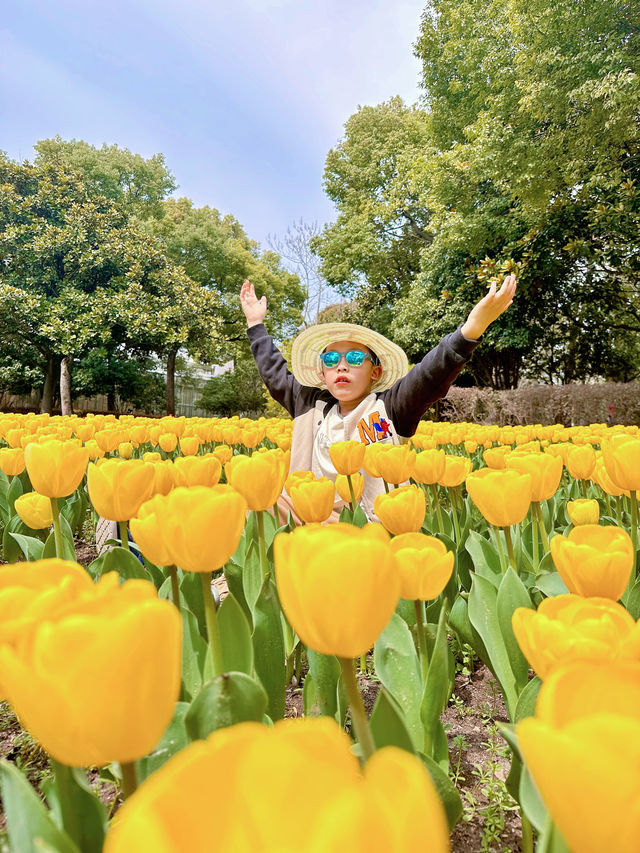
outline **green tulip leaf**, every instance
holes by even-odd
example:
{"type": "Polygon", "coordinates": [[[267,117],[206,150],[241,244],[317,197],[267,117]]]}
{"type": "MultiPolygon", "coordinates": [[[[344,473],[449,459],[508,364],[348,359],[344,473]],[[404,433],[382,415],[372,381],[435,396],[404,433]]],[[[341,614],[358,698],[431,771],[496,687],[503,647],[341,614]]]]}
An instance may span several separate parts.
{"type": "Polygon", "coordinates": [[[537,832],[542,832],[549,816],[545,805],[540,795],[531,775],[526,766],[521,765],[521,770],[518,787],[517,798],[525,814],[537,832]]]}
{"type": "Polygon", "coordinates": [[[422,750],[426,755],[434,756],[434,747],[437,725],[448,701],[450,689],[449,654],[447,638],[447,629],[446,608],[442,606],[434,645],[431,651],[428,669],[425,681],[420,710],[421,718],[424,731],[424,743],[422,750]]]}
{"type": "Polygon", "coordinates": [[[510,566],[504,575],[497,594],[497,611],[498,621],[515,680],[515,687],[518,694],[525,688],[529,679],[529,665],[518,644],[512,628],[512,616],[517,608],[522,607],[533,609],[530,597],[522,581],[514,570],[510,566]]]}
{"type": "Polygon", "coordinates": [[[251,629],[242,609],[232,593],[228,594],[221,605],[218,612],[218,622],[220,634],[223,666],[223,672],[237,671],[252,675],[253,671],[253,648],[251,636],[251,629]]]}
{"type": "Polygon", "coordinates": [[[502,571],[499,554],[494,544],[475,530],[471,530],[468,536],[465,544],[465,548],[472,558],[475,573],[484,577],[492,583],[498,589],[502,578],[502,571]]]}
{"type": "Polygon", "coordinates": [[[317,689],[311,672],[308,672],[304,679],[302,691],[303,707],[305,717],[318,717],[323,715],[321,705],[320,695],[317,689]]]}
{"type": "Polygon", "coordinates": [[[388,691],[383,688],[379,692],[369,722],[376,749],[380,749],[386,746],[396,746],[415,755],[415,751],[411,736],[408,731],[407,724],[401,709],[388,691]]]}
{"type": "Polygon", "coordinates": [[[117,546],[110,549],[106,552],[102,568],[102,575],[112,571],[116,572],[122,580],[139,579],[150,580],[148,573],[142,564],[132,552],[120,546],[117,546]]]}
{"type": "Polygon", "coordinates": [[[7,503],[10,515],[14,515],[16,513],[15,506],[15,502],[23,493],[23,486],[18,476],[14,476],[12,480],[7,493],[7,503]]]}
{"type": "Polygon", "coordinates": [[[421,754],[420,757],[425,765],[428,772],[442,802],[450,831],[452,831],[462,816],[463,810],[462,802],[459,794],[450,778],[440,765],[434,761],[431,757],[421,754]]]}
{"type": "Polygon", "coordinates": [[[22,546],[15,538],[12,534],[17,534],[23,537],[32,537],[35,531],[25,525],[18,515],[14,515],[10,520],[4,530],[2,538],[2,546],[4,558],[7,562],[12,563],[22,560],[24,555],[22,546]]]}
{"type": "Polygon", "coordinates": [[[22,535],[17,533],[9,532],[9,535],[16,541],[25,557],[29,561],[40,560],[44,549],[44,545],[43,541],[35,537],[22,535]]]}
{"type": "MultiPolygon", "coordinates": [[[[253,615],[245,596],[242,565],[237,563],[234,558],[225,565],[224,573],[228,586],[229,590],[240,605],[251,627],[253,623],[253,615]]],[[[244,563],[244,551],[242,557],[244,563]]]]}
{"type": "Polygon", "coordinates": [[[402,709],[415,750],[421,749],[423,740],[423,729],[420,713],[423,689],[420,666],[413,638],[405,621],[395,612],[391,619],[376,642],[374,648],[375,670],[381,682],[402,709]]]}
{"type": "Polygon", "coordinates": [[[275,585],[268,574],[265,579],[254,609],[254,628],[252,637],[254,652],[255,671],[269,698],[267,713],[275,721],[284,717],[286,680],[285,669],[285,652],[281,616],[281,609],[275,585]]]}
{"type": "Polygon", "coordinates": [[[493,672],[489,655],[482,639],[469,620],[468,607],[468,601],[460,595],[455,601],[453,606],[449,614],[449,623],[458,636],[461,642],[465,643],[470,646],[487,667],[493,672]]]}
{"type": "Polygon", "coordinates": [[[185,717],[185,725],[187,733],[192,740],[203,739],[216,730],[247,721],[261,722],[267,708],[268,698],[264,689],[257,681],[244,673],[230,672],[217,676],[205,684],[190,706],[185,717]]]}
{"type": "MultiPolygon", "coordinates": [[[[63,554],[61,555],[62,559],[76,561],[76,557],[73,533],[66,518],[61,514],[59,520],[61,533],[63,554]]],[[[53,529],[46,541],[42,556],[43,559],[52,558],[57,556],[56,552],[55,535],[53,529]]]]}
{"type": "Polygon", "coordinates": [[[469,620],[482,639],[491,663],[491,668],[501,688],[510,720],[513,719],[517,702],[517,693],[514,674],[498,620],[497,593],[491,582],[480,576],[474,576],[468,602],[468,608],[469,620]]]}
{"type": "Polygon", "coordinates": [[[80,849],[68,835],[55,824],[52,816],[25,777],[15,766],[3,759],[0,763],[0,786],[4,811],[6,815],[8,832],[11,850],[23,853],[38,853],[42,848],[40,841],[50,846],[58,853],[81,853],[80,849]]]}
{"type": "MultiPolygon", "coordinates": [[[[319,707],[318,714],[337,718],[338,708],[337,688],[341,673],[340,665],[336,657],[324,655],[308,648],[307,653],[309,665],[309,671],[312,676],[315,694],[319,707]]],[[[306,688],[306,678],[304,684],[306,688]]]]}
{"type": "Polygon", "coordinates": [[[569,591],[557,570],[552,572],[541,573],[537,575],[536,582],[536,587],[547,597],[552,597],[568,593],[569,591]]]}
{"type": "Polygon", "coordinates": [[[59,501],[61,515],[66,519],[72,531],[79,533],[84,521],[87,505],[84,498],[84,490],[76,490],[73,494],[59,501]]]}
{"type": "Polygon", "coordinates": [[[137,776],[140,783],[163,765],[174,755],[188,745],[189,741],[184,720],[190,705],[185,702],[177,702],[173,718],[158,744],[150,754],[136,762],[137,776]]]}
{"type": "Polygon", "coordinates": [[[416,624],[416,617],[414,604],[413,600],[408,600],[400,598],[396,607],[396,612],[406,623],[412,629],[416,624]]]}
{"type": "Polygon", "coordinates": [[[209,656],[207,642],[200,633],[195,615],[188,608],[182,607],[181,612],[183,624],[182,647],[182,693],[185,698],[191,699],[198,694],[202,686],[206,661],[209,656]]]}
{"type": "MultiPolygon", "coordinates": [[[[187,607],[196,618],[199,631],[202,637],[206,640],[208,639],[205,614],[202,584],[200,574],[197,572],[182,571],[178,568],[178,574],[180,593],[185,602],[187,607]]],[[[169,584],[171,584],[170,577],[169,584]]]]}
{"type": "Polygon", "coordinates": [[[101,853],[108,824],[106,810],[98,795],[90,788],[85,772],[80,769],[67,766],[51,759],[54,775],[49,778],[44,792],[48,802],[60,825],[83,853],[101,853]]]}
{"type": "Polygon", "coordinates": [[[251,541],[247,549],[244,565],[242,569],[242,580],[244,593],[244,597],[253,615],[257,601],[260,595],[263,583],[262,572],[260,562],[259,549],[257,541],[251,541]]]}
{"type": "Polygon", "coordinates": [[[535,708],[539,691],[542,683],[538,676],[534,676],[527,684],[521,692],[517,703],[514,722],[518,722],[524,718],[534,716],[535,708]]]}
{"type": "Polygon", "coordinates": [[[635,583],[630,589],[625,604],[626,608],[634,620],[637,621],[640,619],[640,578],[638,578],[635,583]]]}
{"type": "Polygon", "coordinates": [[[349,524],[353,523],[353,513],[351,509],[348,505],[345,505],[341,511],[339,518],[339,522],[344,523],[349,523],[349,524]]]}

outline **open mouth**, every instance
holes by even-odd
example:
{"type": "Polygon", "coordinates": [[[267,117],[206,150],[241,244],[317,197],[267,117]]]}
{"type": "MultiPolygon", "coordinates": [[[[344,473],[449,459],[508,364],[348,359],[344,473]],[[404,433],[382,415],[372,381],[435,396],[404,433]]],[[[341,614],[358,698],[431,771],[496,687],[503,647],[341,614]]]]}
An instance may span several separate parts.
{"type": "Polygon", "coordinates": [[[341,385],[346,385],[350,383],[350,380],[345,378],[341,378],[336,380],[335,383],[336,386],[341,385]]]}

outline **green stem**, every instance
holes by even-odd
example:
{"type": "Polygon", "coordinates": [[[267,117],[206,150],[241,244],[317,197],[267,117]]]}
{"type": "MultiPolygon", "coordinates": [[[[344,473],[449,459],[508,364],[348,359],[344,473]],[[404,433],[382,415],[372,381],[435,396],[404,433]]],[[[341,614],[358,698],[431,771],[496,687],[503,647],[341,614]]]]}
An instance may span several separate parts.
{"type": "Polygon", "coordinates": [[[522,840],[521,849],[522,853],[534,853],[533,838],[533,831],[532,824],[525,815],[523,810],[520,808],[522,829],[522,840]]]}
{"type": "Polygon", "coordinates": [[[418,643],[418,647],[423,679],[423,684],[426,680],[429,663],[429,658],[424,627],[424,620],[425,616],[424,605],[421,600],[416,599],[414,602],[418,643]]]}
{"type": "Polygon", "coordinates": [[[180,595],[177,571],[176,565],[170,565],[166,568],[168,568],[169,574],[171,579],[172,595],[173,602],[179,611],[180,609],[180,595]]]}
{"type": "Polygon", "coordinates": [[[437,486],[435,483],[430,485],[430,486],[437,515],[439,532],[444,535],[444,527],[442,513],[437,490],[437,486]]]}
{"type": "Polygon", "coordinates": [[[60,512],[57,498],[50,498],[52,512],[54,531],[54,536],[56,555],[59,559],[64,559],[62,533],[60,523],[60,512]]]}
{"type": "Polygon", "coordinates": [[[538,573],[539,563],[538,534],[536,521],[535,502],[532,502],[531,507],[532,533],[533,555],[533,562],[534,572],[538,573]]]}
{"type": "Polygon", "coordinates": [[[278,505],[277,500],[273,505],[272,509],[273,511],[274,518],[276,522],[276,530],[280,525],[280,519],[278,505]]]}
{"type": "Polygon", "coordinates": [[[622,502],[620,496],[615,496],[616,505],[616,509],[617,523],[619,527],[622,527],[622,502]]]}
{"type": "Polygon", "coordinates": [[[129,798],[135,791],[138,784],[136,767],[135,762],[121,762],[120,766],[122,773],[122,793],[125,800],[129,798]]]}
{"type": "Polygon", "coordinates": [[[637,494],[636,490],[630,490],[631,512],[631,536],[634,552],[634,563],[632,577],[633,582],[635,582],[636,574],[636,555],[638,547],[637,539],[638,519],[638,507],[637,494]]]}
{"type": "Polygon", "coordinates": [[[385,487],[385,492],[388,494],[390,490],[389,487],[389,485],[386,480],[383,479],[384,489],[385,487]]]}
{"type": "Polygon", "coordinates": [[[262,578],[264,579],[268,572],[268,565],[266,543],[264,524],[264,511],[261,510],[256,511],[258,531],[259,549],[260,562],[262,578]]]}
{"type": "Polygon", "coordinates": [[[425,495],[429,513],[432,515],[434,510],[430,494],[425,484],[419,484],[425,495]]]}
{"type": "Polygon", "coordinates": [[[602,490],[607,509],[607,516],[612,517],[612,511],[609,494],[603,491],[605,490],[602,490]]]}
{"type": "Polygon", "coordinates": [[[121,542],[121,546],[126,550],[130,551],[128,535],[128,521],[119,521],[118,524],[121,542]]]}
{"type": "Polygon", "coordinates": [[[450,487],[449,490],[451,502],[452,514],[454,526],[456,542],[459,546],[461,539],[461,534],[458,516],[457,507],[457,503],[456,496],[455,487],[450,487]]]}
{"type": "Polygon", "coordinates": [[[360,670],[363,674],[367,675],[368,673],[367,662],[367,654],[365,651],[360,657],[360,670]]]}
{"type": "Polygon", "coordinates": [[[517,569],[514,550],[509,526],[505,526],[501,529],[503,529],[507,546],[507,550],[509,557],[509,561],[512,568],[517,572],[517,569]]]}
{"type": "Polygon", "coordinates": [[[352,475],[348,474],[346,475],[347,479],[351,498],[351,509],[354,513],[356,505],[356,500],[355,493],[352,482],[351,476],[352,475]]]}
{"type": "Polygon", "coordinates": [[[354,663],[353,659],[338,657],[341,668],[356,736],[362,750],[364,761],[368,760],[375,751],[375,746],[362,699],[356,680],[354,663]]]}
{"type": "Polygon", "coordinates": [[[538,522],[539,529],[541,536],[544,552],[548,553],[550,548],[549,541],[544,523],[544,521],[541,507],[539,502],[534,502],[535,509],[538,522]]]}
{"type": "Polygon", "coordinates": [[[207,628],[213,666],[213,676],[215,677],[223,672],[223,668],[220,633],[217,617],[217,610],[215,601],[211,587],[212,576],[211,572],[200,572],[207,628]]]}
{"type": "Polygon", "coordinates": [[[297,685],[299,685],[301,681],[301,667],[302,651],[303,645],[300,640],[296,646],[295,652],[294,665],[295,680],[297,685]]]}
{"type": "Polygon", "coordinates": [[[507,567],[504,551],[501,540],[500,535],[500,529],[492,525],[490,528],[494,534],[498,552],[499,554],[502,574],[505,574],[507,567]]]}
{"type": "Polygon", "coordinates": [[[580,483],[581,481],[581,486],[583,497],[584,498],[586,499],[588,495],[587,494],[587,489],[586,480],[581,478],[580,483]]]}

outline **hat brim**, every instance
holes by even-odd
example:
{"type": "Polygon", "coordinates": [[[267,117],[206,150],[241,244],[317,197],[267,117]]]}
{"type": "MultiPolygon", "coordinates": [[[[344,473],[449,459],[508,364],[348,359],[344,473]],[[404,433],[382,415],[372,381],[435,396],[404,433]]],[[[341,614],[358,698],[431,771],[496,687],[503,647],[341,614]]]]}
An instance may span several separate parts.
{"type": "Polygon", "coordinates": [[[381,378],[372,383],[372,390],[379,391],[388,389],[407,373],[409,369],[407,356],[402,349],[384,336],[363,326],[349,323],[326,323],[312,326],[300,333],[293,341],[291,355],[291,367],[293,375],[302,385],[320,388],[324,385],[320,375],[322,364],[319,356],[329,344],[345,341],[352,341],[368,347],[378,357],[382,370],[381,378]]]}

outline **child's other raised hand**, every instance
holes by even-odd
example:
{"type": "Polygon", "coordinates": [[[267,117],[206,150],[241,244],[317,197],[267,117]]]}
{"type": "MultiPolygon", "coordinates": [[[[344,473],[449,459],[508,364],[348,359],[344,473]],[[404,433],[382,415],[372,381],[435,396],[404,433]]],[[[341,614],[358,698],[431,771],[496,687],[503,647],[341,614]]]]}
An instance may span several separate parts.
{"type": "Polygon", "coordinates": [[[474,307],[460,330],[465,338],[472,340],[479,339],[488,326],[508,308],[512,303],[516,289],[516,276],[512,274],[506,277],[498,291],[495,281],[492,283],[489,292],[474,307]]]}
{"type": "Polygon", "coordinates": [[[267,310],[267,301],[265,296],[258,300],[256,296],[254,285],[247,280],[243,284],[240,291],[240,297],[241,305],[247,321],[248,328],[263,323],[267,310]]]}

